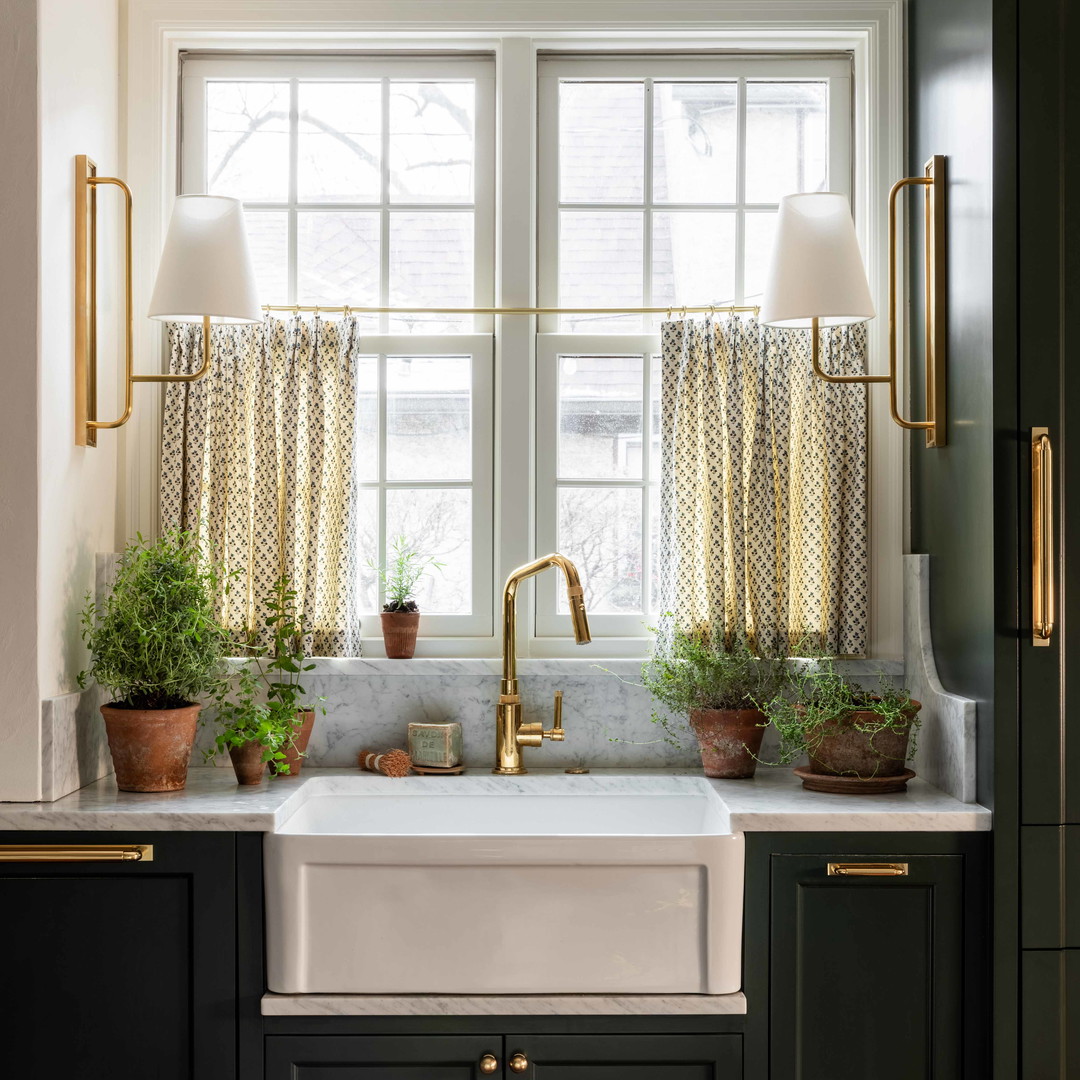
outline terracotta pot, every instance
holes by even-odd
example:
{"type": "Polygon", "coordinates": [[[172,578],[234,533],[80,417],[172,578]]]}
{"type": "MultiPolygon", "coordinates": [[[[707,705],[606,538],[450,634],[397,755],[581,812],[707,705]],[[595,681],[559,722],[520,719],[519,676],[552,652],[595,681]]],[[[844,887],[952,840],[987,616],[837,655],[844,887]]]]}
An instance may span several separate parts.
{"type": "Polygon", "coordinates": [[[253,740],[238,746],[229,747],[229,754],[237,780],[239,785],[256,785],[261,782],[267,765],[263,760],[264,746],[258,742],[253,740]]]}
{"type": "Polygon", "coordinates": [[[866,711],[855,711],[840,719],[823,726],[821,741],[808,753],[810,770],[814,773],[868,778],[895,776],[905,771],[911,723],[921,708],[921,703],[913,700],[908,714],[909,722],[900,729],[885,729],[872,734],[857,730],[856,724],[870,725],[881,722],[878,714],[866,711]]]}
{"type": "Polygon", "coordinates": [[[271,763],[271,771],[285,777],[296,776],[300,771],[311,735],[315,719],[315,710],[302,710],[297,712],[297,725],[294,729],[295,733],[291,743],[283,748],[284,758],[280,764],[289,766],[289,772],[280,774],[278,764],[271,763]]]}
{"type": "Polygon", "coordinates": [[[705,775],[712,778],[736,779],[754,777],[757,762],[755,756],[760,752],[764,731],[765,716],[758,709],[695,709],[690,711],[690,723],[699,743],[705,775]]]}
{"type": "Polygon", "coordinates": [[[411,659],[414,654],[420,617],[420,612],[382,612],[381,619],[386,656],[392,659],[411,659]]]}
{"type": "Polygon", "coordinates": [[[174,709],[146,710],[123,708],[111,704],[101,706],[118,787],[123,791],[154,792],[179,790],[184,788],[201,705],[195,704],[174,709]]]}

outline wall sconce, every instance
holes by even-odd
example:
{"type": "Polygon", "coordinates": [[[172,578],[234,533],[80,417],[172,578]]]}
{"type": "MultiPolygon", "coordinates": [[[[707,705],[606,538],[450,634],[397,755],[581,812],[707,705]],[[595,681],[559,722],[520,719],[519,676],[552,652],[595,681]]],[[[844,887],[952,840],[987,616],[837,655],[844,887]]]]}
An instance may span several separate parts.
{"type": "Polygon", "coordinates": [[[185,195],[176,199],[148,312],[150,318],[180,322],[203,322],[203,363],[198,371],[188,375],[134,373],[132,263],[132,196],[127,184],[115,177],[97,177],[95,164],[85,155],[75,158],[75,444],[96,446],[98,430],[119,428],[129,420],[133,405],[133,389],[135,382],[192,382],[204,376],[210,368],[210,322],[253,323],[262,319],[240,200],[221,196],[185,195]],[[125,408],[119,419],[103,421],[96,418],[97,361],[96,326],[97,187],[101,185],[119,186],[125,198],[124,252],[125,266],[125,408]]]}
{"type": "Polygon", "coordinates": [[[903,428],[925,430],[927,447],[943,447],[946,441],[945,417],[946,369],[945,207],[944,156],[935,156],[926,163],[924,176],[903,178],[893,185],[889,195],[889,270],[888,333],[889,374],[840,376],[827,373],[820,366],[820,328],[854,324],[876,316],[846,196],[836,193],[812,193],[787,196],[781,200],[776,234],[765,293],[759,318],[764,325],[812,329],[812,368],[818,377],[834,383],[889,383],[890,409],[892,419],[903,428]],[[896,204],[900,193],[908,186],[923,186],[925,203],[926,420],[908,420],[899,414],[897,364],[896,204]]]}

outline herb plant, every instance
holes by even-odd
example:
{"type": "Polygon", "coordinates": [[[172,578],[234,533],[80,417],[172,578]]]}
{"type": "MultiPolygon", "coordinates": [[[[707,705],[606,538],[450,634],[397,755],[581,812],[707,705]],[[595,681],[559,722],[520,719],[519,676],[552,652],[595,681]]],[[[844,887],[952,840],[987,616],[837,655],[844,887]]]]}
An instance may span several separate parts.
{"type": "Polygon", "coordinates": [[[432,557],[424,556],[410,546],[405,535],[399,535],[391,541],[389,558],[385,567],[381,567],[374,563],[369,563],[370,567],[376,571],[383,586],[385,597],[383,612],[415,612],[419,610],[413,595],[417,584],[430,567],[440,569],[445,565],[432,557]]]}
{"type": "Polygon", "coordinates": [[[308,701],[307,692],[299,682],[303,672],[314,670],[315,664],[306,662],[305,640],[310,636],[311,630],[296,605],[297,595],[286,574],[282,574],[275,582],[263,605],[267,612],[264,624],[271,636],[271,643],[265,669],[268,701],[289,716],[318,707],[323,699],[319,696],[308,701]]]}
{"type": "Polygon", "coordinates": [[[869,737],[869,745],[874,748],[874,736],[887,731],[903,734],[910,729],[909,758],[915,755],[919,719],[909,693],[903,689],[894,688],[883,674],[877,691],[865,690],[837,671],[833,657],[815,656],[790,668],[783,692],[764,702],[761,706],[769,722],[780,735],[779,760],[774,764],[787,764],[806,754],[813,756],[825,737],[835,735],[840,724],[851,727],[869,737]]]}
{"type": "Polygon", "coordinates": [[[90,595],[81,616],[81,633],[91,652],[91,665],[77,676],[81,688],[92,678],[112,696],[114,707],[152,710],[184,707],[216,689],[229,638],[215,617],[213,599],[224,578],[221,568],[203,556],[194,533],[174,529],[152,543],[139,536],[124,549],[110,594],[99,605],[90,595]]]}
{"type": "Polygon", "coordinates": [[[254,670],[251,661],[245,662],[234,674],[234,680],[222,680],[213,697],[217,722],[221,727],[212,747],[204,752],[207,760],[232,748],[255,742],[263,747],[262,761],[273,763],[276,771],[286,774],[289,770],[284,751],[293,736],[295,713],[284,715],[281,708],[260,699],[264,694],[263,674],[256,658],[254,670]]]}

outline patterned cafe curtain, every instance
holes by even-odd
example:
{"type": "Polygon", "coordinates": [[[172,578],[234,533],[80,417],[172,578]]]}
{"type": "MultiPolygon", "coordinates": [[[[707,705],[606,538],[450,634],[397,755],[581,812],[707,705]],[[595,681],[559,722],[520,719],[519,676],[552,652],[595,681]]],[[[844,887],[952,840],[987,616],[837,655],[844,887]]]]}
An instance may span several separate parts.
{"type": "MultiPolygon", "coordinates": [[[[349,656],[360,652],[355,544],[357,501],[353,467],[358,341],[356,318],[334,321],[266,318],[261,325],[215,326],[210,374],[191,384],[168,384],[164,414],[160,492],[162,524],[194,530],[228,569],[240,571],[229,590],[218,597],[219,618],[236,634],[261,628],[261,601],[282,571],[288,573],[312,632],[310,655],[349,656]]],[[[202,326],[170,324],[170,372],[190,373],[202,363],[202,326]]]]}
{"type": "MultiPolygon", "coordinates": [[[[765,654],[790,651],[807,640],[840,656],[862,656],[866,650],[868,595],[867,483],[868,435],[865,387],[828,384],[812,375],[809,331],[763,328],[750,318],[730,316],[719,319],[671,321],[662,325],[661,512],[659,540],[661,611],[671,611],[675,628],[708,631],[729,647],[741,640],[765,654]]],[[[822,366],[837,375],[865,372],[866,334],[864,325],[822,331],[822,366]]]]}

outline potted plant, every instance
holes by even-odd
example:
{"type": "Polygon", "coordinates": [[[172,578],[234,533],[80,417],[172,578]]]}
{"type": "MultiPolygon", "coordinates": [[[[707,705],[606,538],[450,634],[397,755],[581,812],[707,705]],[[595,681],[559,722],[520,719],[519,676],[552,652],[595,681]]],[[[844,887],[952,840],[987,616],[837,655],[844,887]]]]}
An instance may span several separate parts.
{"type": "Polygon", "coordinates": [[[311,631],[296,604],[297,595],[285,573],[275,581],[271,594],[263,601],[268,613],[263,624],[269,629],[272,639],[264,671],[267,703],[289,730],[289,738],[282,747],[283,759],[270,759],[270,770],[278,775],[295,775],[299,773],[312,732],[317,708],[325,715],[321,697],[308,698],[307,690],[299,683],[303,673],[314,670],[315,665],[307,662],[305,642],[311,631]]]}
{"type": "Polygon", "coordinates": [[[222,728],[215,738],[214,746],[204,753],[208,761],[221,752],[228,752],[239,785],[260,784],[268,762],[272,763],[279,773],[290,771],[285,758],[285,750],[293,737],[295,713],[285,715],[279,705],[262,700],[264,681],[260,655],[240,666],[233,674],[233,678],[222,680],[214,696],[217,723],[222,728]]]}
{"type": "Polygon", "coordinates": [[[642,667],[642,684],[665,710],[655,712],[652,719],[663,728],[670,742],[677,743],[682,733],[670,716],[686,716],[699,745],[705,774],[710,777],[732,779],[753,777],[767,720],[757,703],[775,697],[784,681],[785,659],[757,656],[744,644],[729,650],[714,642],[707,633],[673,632],[670,647],[661,649],[642,667]]]}
{"type": "Polygon", "coordinates": [[[219,569],[202,555],[194,534],[173,530],[151,544],[139,536],[123,552],[115,580],[107,597],[99,605],[90,596],[81,615],[82,635],[91,652],[91,665],[77,677],[81,688],[92,677],[113,699],[101,707],[119,789],[140,792],[179,790],[184,787],[200,709],[199,698],[216,690],[228,637],[214,616],[213,598],[222,576],[219,569]]]}
{"type": "Polygon", "coordinates": [[[882,674],[878,691],[866,690],[837,671],[832,657],[815,657],[790,668],[787,689],[763,706],[769,722],[780,734],[780,764],[788,763],[806,754],[810,764],[797,772],[808,788],[816,790],[900,790],[913,773],[905,769],[907,760],[914,755],[921,706],[906,690],[894,688],[882,674]],[[894,783],[881,782],[891,777],[894,783]]]}
{"type": "Polygon", "coordinates": [[[414,656],[420,616],[414,593],[417,584],[429,567],[442,568],[443,564],[428,556],[424,556],[410,547],[405,536],[401,535],[392,539],[390,556],[385,567],[369,564],[378,574],[384,590],[385,599],[381,619],[386,657],[393,659],[410,659],[414,656]]]}

